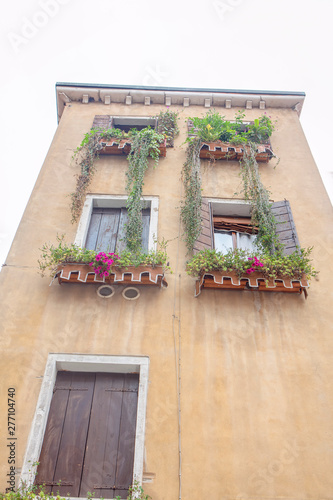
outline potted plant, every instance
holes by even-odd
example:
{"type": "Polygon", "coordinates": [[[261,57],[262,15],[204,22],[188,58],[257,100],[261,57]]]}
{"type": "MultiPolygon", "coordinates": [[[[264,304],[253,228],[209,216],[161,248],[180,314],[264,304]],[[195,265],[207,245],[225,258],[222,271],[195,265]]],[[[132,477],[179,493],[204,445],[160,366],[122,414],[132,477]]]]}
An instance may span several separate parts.
{"type": "MultiPolygon", "coordinates": [[[[113,128],[99,131],[100,140],[99,141],[101,148],[98,154],[113,155],[120,155],[124,154],[127,155],[131,152],[131,147],[134,137],[138,134],[138,130],[134,128],[127,132],[115,127],[113,128]]],[[[167,140],[165,136],[148,127],[144,130],[150,131],[146,133],[157,142],[158,148],[158,155],[164,157],[166,156],[166,146],[167,140]]]]}
{"type": "Polygon", "coordinates": [[[57,278],[59,283],[80,283],[85,284],[108,283],[117,284],[134,283],[142,285],[169,286],[164,276],[165,271],[169,269],[167,262],[166,243],[162,242],[159,250],[147,252],[133,252],[125,250],[119,254],[104,252],[98,252],[78,247],[74,244],[66,244],[63,236],[57,238],[59,245],[44,244],[41,250],[42,254],[38,262],[40,273],[43,277],[48,269],[53,279],[57,278]]]}
{"type": "Polygon", "coordinates": [[[262,253],[256,253],[239,249],[231,250],[225,254],[212,250],[205,250],[197,253],[187,264],[187,273],[197,278],[195,296],[199,295],[202,288],[216,288],[242,290],[276,291],[300,293],[308,288],[308,280],[317,275],[311,264],[310,256],[312,248],[300,249],[289,255],[262,253]]]}
{"type": "Polygon", "coordinates": [[[234,121],[227,120],[217,112],[209,111],[203,118],[198,117],[190,118],[188,122],[189,132],[189,141],[194,136],[200,137],[201,142],[200,158],[230,160],[242,160],[244,153],[244,149],[247,148],[249,143],[256,144],[256,160],[262,162],[267,162],[274,156],[269,139],[274,129],[272,121],[267,115],[263,115],[252,123],[243,121],[245,115],[241,112],[237,113],[234,121]]]}

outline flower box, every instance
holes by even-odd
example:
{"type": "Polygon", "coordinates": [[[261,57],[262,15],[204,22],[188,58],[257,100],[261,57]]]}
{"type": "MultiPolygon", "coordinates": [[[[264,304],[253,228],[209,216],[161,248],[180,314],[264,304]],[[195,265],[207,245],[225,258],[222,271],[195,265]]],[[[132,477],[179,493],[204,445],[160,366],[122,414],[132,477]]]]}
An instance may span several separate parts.
{"type": "MultiPolygon", "coordinates": [[[[116,139],[118,138],[105,139],[101,138],[100,143],[102,147],[99,151],[99,155],[128,155],[131,149],[131,139],[116,139]]],[[[161,143],[159,148],[160,150],[159,156],[166,157],[166,151],[167,143],[166,145],[166,138],[163,143],[161,143]]]]}
{"type": "Polygon", "coordinates": [[[140,285],[150,285],[160,287],[167,287],[168,284],[164,277],[163,266],[158,266],[154,267],[150,266],[129,266],[125,268],[113,267],[111,269],[111,275],[107,277],[98,277],[88,264],[76,263],[64,263],[59,265],[53,279],[58,278],[59,284],[65,283],[88,284],[100,284],[104,283],[118,285],[116,284],[127,285],[131,284],[140,285]]]}
{"type": "Polygon", "coordinates": [[[307,294],[307,289],[309,285],[305,275],[303,275],[301,279],[292,279],[287,277],[270,280],[266,283],[262,273],[256,271],[246,276],[238,277],[235,272],[211,271],[202,273],[198,280],[196,281],[195,292],[195,298],[201,293],[201,288],[207,288],[257,291],[274,292],[301,293],[304,291],[305,297],[307,294]]]}
{"type": "MultiPolygon", "coordinates": [[[[239,145],[234,145],[230,143],[221,142],[220,140],[215,142],[203,142],[201,147],[200,154],[200,158],[206,159],[225,160],[233,160],[238,161],[242,159],[244,155],[244,147],[247,146],[239,145]]],[[[256,155],[256,161],[269,163],[268,162],[274,155],[270,143],[266,144],[261,144],[257,146],[256,155]]]]}

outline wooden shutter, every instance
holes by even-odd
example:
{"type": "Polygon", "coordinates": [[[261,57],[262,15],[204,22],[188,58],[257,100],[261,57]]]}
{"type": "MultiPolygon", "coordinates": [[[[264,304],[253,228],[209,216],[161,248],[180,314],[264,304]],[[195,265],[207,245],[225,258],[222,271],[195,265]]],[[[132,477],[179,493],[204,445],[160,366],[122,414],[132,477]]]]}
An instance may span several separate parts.
{"type": "Polygon", "coordinates": [[[96,384],[84,465],[80,492],[80,496],[87,496],[87,492],[95,493],[95,497],[113,498],[118,495],[122,498],[127,498],[128,488],[132,484],[136,421],[139,378],[137,374],[96,374],[96,384]]]}
{"type": "Polygon", "coordinates": [[[41,454],[36,484],[45,484],[48,492],[59,492],[61,496],[86,497],[89,491],[97,497],[114,498],[117,494],[126,499],[129,487],[132,483],[139,376],[135,374],[103,373],[85,373],[59,372],[52,401],[41,454]]]}
{"type": "MultiPolygon", "coordinates": [[[[87,235],[85,247],[91,250],[110,252],[120,252],[126,248],[125,234],[126,228],[125,226],[128,220],[128,213],[126,208],[96,208],[93,209],[87,235]]],[[[150,219],[150,209],[144,209],[142,212],[143,230],[142,237],[142,248],[144,251],[148,251],[148,246],[150,219]]]]}
{"type": "Polygon", "coordinates": [[[100,251],[111,252],[115,251],[118,239],[118,234],[121,211],[126,209],[114,208],[94,208],[91,217],[85,247],[91,250],[100,251]]]}
{"type": "Polygon", "coordinates": [[[65,496],[69,493],[73,497],[78,497],[79,493],[89,422],[95,378],[95,374],[87,373],[59,372],[57,378],[47,424],[36,477],[36,483],[40,485],[44,483],[47,493],[59,491],[61,496],[65,496]]]}
{"type": "Polygon", "coordinates": [[[93,125],[92,123],[92,128],[99,128],[107,130],[113,127],[113,117],[109,115],[96,115],[94,118],[93,125]]]}
{"type": "Polygon", "coordinates": [[[212,219],[211,208],[210,204],[207,199],[203,198],[201,208],[201,231],[199,236],[194,244],[193,252],[196,253],[202,250],[209,249],[213,249],[213,236],[212,219]]]}
{"type": "Polygon", "coordinates": [[[277,202],[273,203],[271,208],[276,220],[277,224],[277,235],[280,242],[284,245],[283,252],[284,255],[288,255],[292,253],[300,246],[292,213],[289,201],[284,200],[277,202]]]}

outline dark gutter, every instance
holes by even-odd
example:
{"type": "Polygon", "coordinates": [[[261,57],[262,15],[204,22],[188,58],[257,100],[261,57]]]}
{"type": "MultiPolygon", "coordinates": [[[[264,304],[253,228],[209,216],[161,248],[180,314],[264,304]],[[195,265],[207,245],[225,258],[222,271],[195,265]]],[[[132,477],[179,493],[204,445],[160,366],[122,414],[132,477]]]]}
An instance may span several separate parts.
{"type": "Polygon", "coordinates": [[[272,95],[284,95],[299,96],[304,97],[306,96],[305,92],[291,91],[280,91],[258,90],[245,90],[223,89],[201,88],[173,87],[144,86],[136,85],[127,85],[93,84],[85,83],[81,84],[77,83],[61,82],[57,82],[55,86],[72,87],[93,88],[97,88],[101,89],[106,88],[114,89],[137,90],[171,91],[188,92],[203,92],[222,93],[245,94],[272,95]]]}

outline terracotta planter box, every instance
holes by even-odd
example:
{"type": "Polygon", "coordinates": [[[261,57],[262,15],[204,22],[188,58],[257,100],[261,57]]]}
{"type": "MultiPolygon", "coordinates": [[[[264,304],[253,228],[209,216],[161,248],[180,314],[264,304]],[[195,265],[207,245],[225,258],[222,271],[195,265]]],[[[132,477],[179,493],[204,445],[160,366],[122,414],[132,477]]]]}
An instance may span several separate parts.
{"type": "Polygon", "coordinates": [[[54,279],[57,278],[59,283],[93,284],[100,284],[104,283],[118,285],[116,284],[127,285],[131,284],[136,285],[150,285],[158,287],[167,287],[168,284],[164,277],[163,266],[150,267],[152,266],[137,266],[139,267],[130,266],[123,268],[113,267],[111,276],[100,278],[95,274],[92,267],[87,264],[73,263],[65,263],[58,266],[54,279]]]}
{"type": "Polygon", "coordinates": [[[287,278],[276,279],[268,281],[267,285],[261,272],[254,272],[246,276],[238,277],[235,272],[210,271],[203,274],[200,277],[196,282],[195,291],[195,296],[198,296],[201,292],[201,288],[229,289],[234,290],[245,290],[271,292],[300,293],[304,292],[305,295],[307,295],[308,282],[304,274],[300,280],[287,278]]]}
{"type": "MultiPolygon", "coordinates": [[[[207,143],[203,142],[200,152],[200,158],[206,159],[225,160],[234,160],[238,161],[242,159],[244,154],[244,146],[238,146],[218,141],[217,142],[207,143]]],[[[269,163],[267,162],[274,156],[270,143],[258,145],[256,155],[256,161],[269,163]]]]}
{"type": "MultiPolygon", "coordinates": [[[[103,148],[99,152],[100,155],[128,155],[131,149],[131,139],[124,139],[120,140],[115,138],[112,138],[108,140],[104,139],[100,139],[100,142],[103,148]]],[[[166,140],[160,144],[160,151],[159,156],[166,157],[166,140]]]]}

